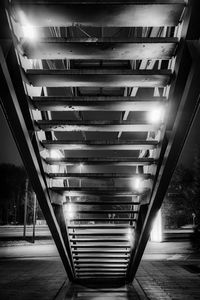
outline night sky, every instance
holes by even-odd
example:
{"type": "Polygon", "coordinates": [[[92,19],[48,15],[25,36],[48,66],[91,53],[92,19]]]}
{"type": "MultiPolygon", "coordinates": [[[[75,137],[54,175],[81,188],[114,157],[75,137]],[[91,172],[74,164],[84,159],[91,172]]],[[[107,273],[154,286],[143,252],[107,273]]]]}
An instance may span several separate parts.
{"type": "MultiPolygon", "coordinates": [[[[0,149],[0,163],[11,163],[17,165],[22,165],[22,161],[10,131],[5,118],[2,111],[1,106],[0,109],[0,134],[2,143],[0,149]]],[[[181,156],[179,162],[183,164],[187,167],[189,168],[192,166],[195,148],[196,146],[200,146],[200,108],[195,119],[195,120],[188,138],[181,156]]]]}

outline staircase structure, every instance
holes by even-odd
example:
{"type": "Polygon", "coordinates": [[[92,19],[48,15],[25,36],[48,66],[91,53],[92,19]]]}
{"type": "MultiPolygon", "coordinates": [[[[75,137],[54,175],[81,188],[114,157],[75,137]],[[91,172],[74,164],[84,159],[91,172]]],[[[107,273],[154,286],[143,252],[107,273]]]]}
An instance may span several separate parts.
{"type": "Polygon", "coordinates": [[[78,281],[89,278],[116,279],[128,282],[133,280],[149,237],[152,223],[160,207],[183,146],[198,107],[200,85],[199,48],[198,1],[170,0],[98,0],[56,0],[11,0],[1,4],[0,55],[1,68],[0,73],[1,90],[0,96],[3,109],[17,144],[39,202],[54,239],[69,279],[78,281]]]}

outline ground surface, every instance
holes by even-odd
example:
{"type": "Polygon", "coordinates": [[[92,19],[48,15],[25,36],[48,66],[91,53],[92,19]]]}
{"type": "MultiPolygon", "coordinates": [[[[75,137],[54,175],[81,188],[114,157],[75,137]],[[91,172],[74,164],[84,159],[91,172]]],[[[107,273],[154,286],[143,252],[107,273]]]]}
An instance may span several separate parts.
{"type": "Polygon", "coordinates": [[[0,300],[30,300],[34,299],[49,300],[57,299],[60,288],[62,292],[60,295],[59,300],[75,299],[82,300],[86,300],[94,299],[103,300],[125,299],[138,300],[139,298],[136,292],[141,292],[140,299],[160,300],[165,299],[178,299],[187,300],[200,299],[200,256],[198,252],[194,252],[189,242],[149,243],[146,251],[144,255],[134,283],[134,287],[126,286],[115,288],[109,291],[104,289],[90,288],[79,286],[75,288],[71,285],[70,290],[62,287],[67,278],[55,246],[52,241],[38,241],[34,244],[22,241],[8,242],[4,241],[1,245],[0,250],[0,300]]]}

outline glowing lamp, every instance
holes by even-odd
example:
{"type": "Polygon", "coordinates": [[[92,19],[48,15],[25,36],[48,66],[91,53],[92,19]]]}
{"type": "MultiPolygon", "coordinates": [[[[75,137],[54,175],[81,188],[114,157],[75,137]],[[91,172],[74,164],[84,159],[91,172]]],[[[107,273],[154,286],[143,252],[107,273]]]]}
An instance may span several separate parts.
{"type": "Polygon", "coordinates": [[[128,232],[126,236],[129,241],[131,241],[133,234],[132,236],[132,232],[130,228],[129,228],[128,232]]]}
{"type": "Polygon", "coordinates": [[[155,124],[160,122],[161,120],[162,122],[163,114],[163,108],[159,107],[157,108],[156,108],[149,112],[148,116],[149,122],[153,123],[155,124]]]}
{"type": "Polygon", "coordinates": [[[50,157],[53,159],[58,159],[62,157],[61,152],[58,150],[52,149],[50,152],[50,157]]]}
{"type": "Polygon", "coordinates": [[[142,181],[140,177],[134,177],[132,181],[132,186],[135,190],[139,191],[142,187],[142,181]]]}
{"type": "Polygon", "coordinates": [[[27,25],[23,25],[22,28],[24,38],[27,39],[34,41],[37,39],[37,35],[35,27],[34,27],[31,25],[29,24],[25,24],[27,25]]]}
{"type": "Polygon", "coordinates": [[[134,232],[130,227],[126,235],[127,240],[129,241],[132,246],[134,242],[134,232]]]}
{"type": "Polygon", "coordinates": [[[75,208],[73,204],[72,203],[68,203],[68,204],[64,206],[64,213],[66,218],[68,219],[72,219],[75,215],[75,208]]]}

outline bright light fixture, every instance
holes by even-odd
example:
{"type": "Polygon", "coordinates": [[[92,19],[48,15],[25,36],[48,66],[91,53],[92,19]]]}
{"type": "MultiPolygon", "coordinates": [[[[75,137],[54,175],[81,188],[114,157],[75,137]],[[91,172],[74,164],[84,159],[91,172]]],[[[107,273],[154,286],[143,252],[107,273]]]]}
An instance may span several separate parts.
{"type": "Polygon", "coordinates": [[[58,159],[62,157],[61,152],[59,150],[53,149],[51,150],[50,151],[50,157],[53,159],[58,159]]]}
{"type": "Polygon", "coordinates": [[[161,210],[159,210],[154,221],[153,226],[151,232],[151,241],[156,242],[162,242],[162,225],[161,210]]]}
{"type": "Polygon", "coordinates": [[[132,234],[132,230],[129,228],[127,235],[126,235],[128,240],[131,241],[133,235],[132,234]]]}
{"type": "Polygon", "coordinates": [[[68,204],[64,206],[64,213],[67,219],[72,219],[75,215],[75,208],[73,204],[72,203],[68,203],[68,204]]]}
{"type": "Polygon", "coordinates": [[[27,25],[23,25],[22,28],[24,38],[27,39],[34,41],[37,39],[37,35],[35,27],[34,27],[31,25],[29,24],[25,24],[27,25]]]}
{"type": "Polygon", "coordinates": [[[163,116],[163,109],[162,107],[158,107],[154,109],[149,112],[148,117],[148,118],[150,122],[156,124],[154,123],[158,123],[162,120],[163,116]]]}
{"type": "Polygon", "coordinates": [[[134,242],[134,234],[133,229],[129,228],[128,232],[127,232],[126,236],[128,240],[131,244],[132,246],[134,242]]]}
{"type": "Polygon", "coordinates": [[[136,179],[135,177],[134,184],[134,185],[137,190],[141,188],[141,180],[138,176],[136,179]]]}
{"type": "Polygon", "coordinates": [[[132,181],[132,185],[135,190],[140,190],[142,186],[142,181],[140,177],[134,177],[132,181]]]}

